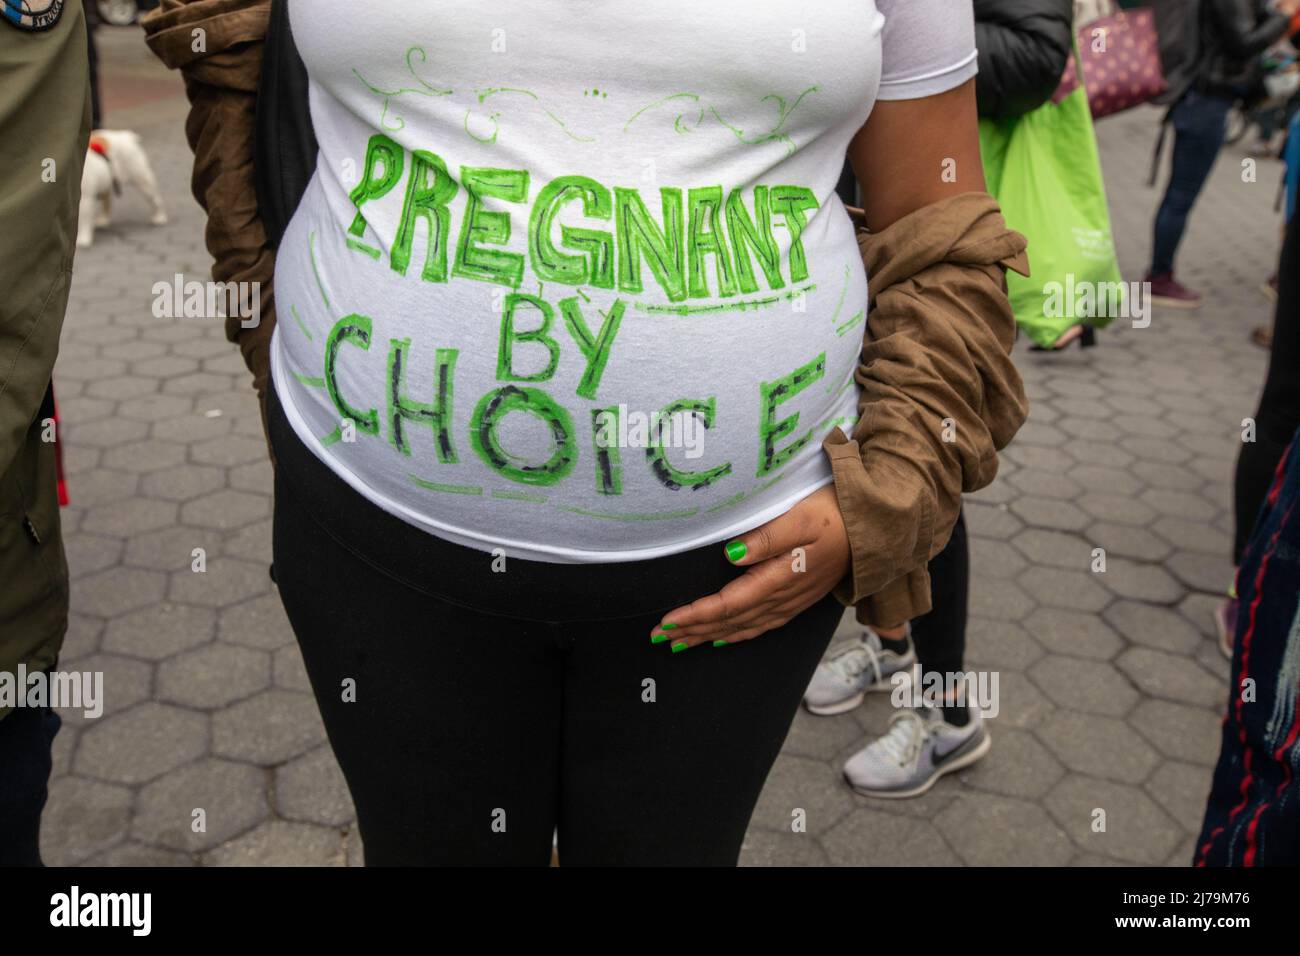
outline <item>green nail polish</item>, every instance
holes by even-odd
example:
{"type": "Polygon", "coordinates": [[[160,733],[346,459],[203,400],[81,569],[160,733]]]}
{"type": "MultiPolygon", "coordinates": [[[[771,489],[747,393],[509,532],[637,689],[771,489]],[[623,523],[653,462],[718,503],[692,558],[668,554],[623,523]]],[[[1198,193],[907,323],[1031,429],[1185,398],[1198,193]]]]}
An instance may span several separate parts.
{"type": "Polygon", "coordinates": [[[671,645],[671,649],[672,653],[677,653],[685,650],[689,648],[689,646],[685,641],[680,641],[671,645]]]}
{"type": "Polygon", "coordinates": [[[665,634],[652,634],[650,639],[652,644],[659,644],[669,640],[669,635],[665,634]]]}
{"type": "Polygon", "coordinates": [[[721,647],[728,646],[728,642],[724,640],[717,640],[713,642],[713,647],[721,647]]]}
{"type": "Polygon", "coordinates": [[[661,629],[666,631],[676,629],[677,625],[673,623],[662,623],[660,626],[661,629]]]}
{"type": "Polygon", "coordinates": [[[727,556],[731,561],[735,562],[744,558],[747,552],[747,548],[743,541],[737,539],[727,543],[725,548],[727,556]]]}

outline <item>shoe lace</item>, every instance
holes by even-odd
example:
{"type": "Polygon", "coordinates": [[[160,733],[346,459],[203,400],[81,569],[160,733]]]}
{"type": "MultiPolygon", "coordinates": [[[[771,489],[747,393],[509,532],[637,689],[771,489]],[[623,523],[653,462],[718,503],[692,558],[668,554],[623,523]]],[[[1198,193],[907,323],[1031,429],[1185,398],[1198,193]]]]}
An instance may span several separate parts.
{"type": "Polygon", "coordinates": [[[870,639],[875,637],[873,632],[868,631],[864,640],[851,642],[832,656],[827,663],[831,669],[846,680],[851,680],[869,669],[873,672],[875,682],[882,680],[882,670],[880,665],[878,644],[870,639]]]}
{"type": "Polygon", "coordinates": [[[887,733],[879,740],[878,745],[881,751],[900,766],[905,766],[913,760],[924,742],[930,736],[930,731],[922,717],[915,710],[904,710],[891,719],[887,733]]]}

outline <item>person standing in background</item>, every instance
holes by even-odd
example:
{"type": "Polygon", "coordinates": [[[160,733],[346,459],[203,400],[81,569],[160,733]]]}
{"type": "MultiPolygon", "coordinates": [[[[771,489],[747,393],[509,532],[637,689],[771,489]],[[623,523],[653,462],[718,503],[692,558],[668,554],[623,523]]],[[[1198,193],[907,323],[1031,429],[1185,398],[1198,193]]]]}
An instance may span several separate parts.
{"type": "Polygon", "coordinates": [[[18,707],[0,703],[0,865],[40,866],[39,821],[46,800],[52,744],[61,720],[48,706],[24,706],[26,686],[17,686],[20,666],[29,676],[55,667],[68,619],[68,574],[61,536],[56,484],[55,443],[49,440],[53,408],[52,374],[70,285],[81,180],[91,121],[85,21],[80,0],[3,0],[0,21],[0,166],[5,172],[5,187],[0,193],[0,339],[0,680],[16,690],[18,707]]]}
{"type": "MultiPolygon", "coordinates": [[[[910,623],[865,628],[856,638],[838,645],[817,670],[804,697],[805,708],[816,715],[837,715],[858,707],[868,691],[891,691],[893,675],[919,667],[923,673],[953,674],[963,672],[969,599],[970,559],[965,521],[960,512],[948,543],[929,563],[932,610],[910,623]]],[[[1072,47],[1073,0],[974,0],[978,56],[977,101],[979,116],[1004,120],[1030,112],[1048,101],[1060,83],[1072,47]]],[[[845,766],[846,777],[857,792],[878,797],[908,797],[925,793],[942,774],[970,765],[988,752],[990,741],[979,712],[949,699],[942,708],[906,708],[892,718],[888,731],[855,754],[845,766]]]]}
{"type": "Polygon", "coordinates": [[[1203,0],[1194,80],[1169,113],[1176,134],[1169,183],[1155,219],[1152,258],[1145,281],[1149,282],[1153,302],[1180,308],[1199,308],[1202,296],[1176,281],[1173,262],[1191,211],[1211,171],[1224,142],[1226,118],[1234,103],[1249,91],[1258,67],[1255,58],[1286,33],[1290,20],[1300,9],[1300,0],[1203,0]]]}

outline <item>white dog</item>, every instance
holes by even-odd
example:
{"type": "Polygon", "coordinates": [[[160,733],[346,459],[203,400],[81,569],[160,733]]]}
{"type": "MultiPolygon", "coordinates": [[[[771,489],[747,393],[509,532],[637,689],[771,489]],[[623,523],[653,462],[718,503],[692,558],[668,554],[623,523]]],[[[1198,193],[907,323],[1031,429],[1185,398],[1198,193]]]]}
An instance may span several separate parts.
{"type": "Polygon", "coordinates": [[[83,172],[76,245],[80,247],[92,246],[95,228],[109,225],[113,193],[120,194],[123,182],[133,184],[152,205],[151,224],[162,225],[168,221],[163,202],[153,171],[137,134],[126,130],[100,130],[92,131],[83,172]]]}

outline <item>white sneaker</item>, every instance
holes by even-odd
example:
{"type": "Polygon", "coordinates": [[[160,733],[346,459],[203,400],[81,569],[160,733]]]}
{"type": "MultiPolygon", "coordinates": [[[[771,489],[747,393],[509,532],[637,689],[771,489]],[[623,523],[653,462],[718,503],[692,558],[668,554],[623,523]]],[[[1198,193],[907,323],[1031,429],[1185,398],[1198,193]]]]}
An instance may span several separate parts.
{"type": "Polygon", "coordinates": [[[903,710],[891,720],[888,732],[854,755],[844,766],[844,775],[855,791],[867,796],[890,798],[914,797],[926,793],[942,775],[973,764],[987,754],[992,744],[979,710],[970,709],[968,723],[960,728],[945,722],[941,709],[924,706],[919,708],[903,710]]]}
{"type": "Polygon", "coordinates": [[[883,648],[880,637],[870,628],[865,628],[859,636],[832,648],[830,654],[817,668],[804,697],[804,706],[813,714],[826,716],[844,713],[859,706],[868,691],[892,691],[891,677],[897,672],[916,669],[917,658],[908,632],[907,652],[900,654],[883,648]]]}

